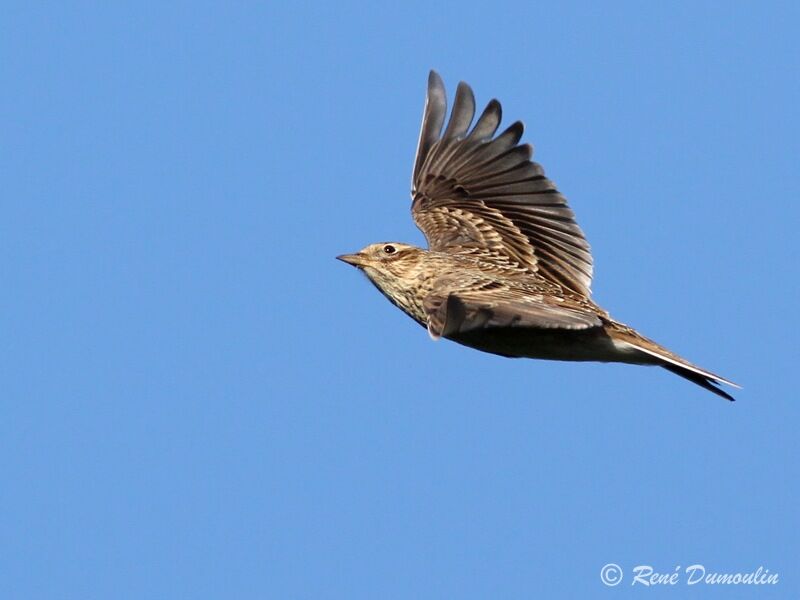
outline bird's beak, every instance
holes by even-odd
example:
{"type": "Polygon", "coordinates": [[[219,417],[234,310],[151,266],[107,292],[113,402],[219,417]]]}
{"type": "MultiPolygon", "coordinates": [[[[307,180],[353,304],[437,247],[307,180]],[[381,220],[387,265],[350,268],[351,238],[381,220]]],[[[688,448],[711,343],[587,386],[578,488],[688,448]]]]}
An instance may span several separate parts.
{"type": "Polygon", "coordinates": [[[366,265],[366,256],[361,253],[356,253],[354,254],[344,254],[336,257],[337,259],[354,266],[359,267],[366,265]]]}

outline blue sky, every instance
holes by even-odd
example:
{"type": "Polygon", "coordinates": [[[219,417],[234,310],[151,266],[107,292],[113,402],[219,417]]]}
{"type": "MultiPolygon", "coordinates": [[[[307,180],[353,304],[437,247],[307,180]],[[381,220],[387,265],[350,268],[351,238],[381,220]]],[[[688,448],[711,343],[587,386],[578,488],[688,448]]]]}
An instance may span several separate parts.
{"type": "Polygon", "coordinates": [[[698,562],[710,571],[747,572],[762,566],[782,577],[775,588],[702,588],[701,597],[796,597],[799,593],[797,392],[797,238],[800,153],[798,11],[791,3],[476,3],[236,3],[156,3],[4,3],[0,11],[0,169],[4,212],[0,225],[2,415],[0,421],[0,594],[4,598],[382,598],[685,597],[685,586],[654,589],[631,586],[630,568],[646,563],[663,573],[698,562]],[[410,220],[408,188],[428,69],[440,71],[451,95],[459,78],[473,85],[480,105],[497,96],[507,120],[524,119],[538,159],[568,198],[592,246],[596,263],[595,298],[617,317],[697,363],[745,385],[732,405],[662,370],[624,366],[505,360],[430,338],[334,256],[380,240],[425,241],[410,220]],[[622,584],[609,590],[600,582],[600,568],[613,561],[626,571],[622,584]]]}

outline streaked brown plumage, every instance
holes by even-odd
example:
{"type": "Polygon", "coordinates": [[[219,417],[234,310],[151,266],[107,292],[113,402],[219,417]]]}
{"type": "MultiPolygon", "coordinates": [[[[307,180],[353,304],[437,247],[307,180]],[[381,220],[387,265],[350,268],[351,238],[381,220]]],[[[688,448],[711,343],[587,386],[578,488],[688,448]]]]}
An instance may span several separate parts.
{"type": "Polygon", "coordinates": [[[369,245],[358,253],[337,257],[361,269],[389,300],[426,328],[434,340],[443,337],[480,350],[505,356],[577,361],[599,361],[661,366],[729,400],[734,399],[714,384],[736,384],[692,364],[615,320],[592,301],[590,289],[593,267],[589,246],[565,199],[537,163],[531,161],[532,147],[519,143],[524,129],[519,120],[495,137],[501,118],[501,105],[493,99],[470,130],[476,107],[471,88],[460,82],[448,124],[442,133],[446,112],[444,84],[436,72],[431,72],[412,181],[412,216],[429,242],[429,251],[396,242],[369,245]]]}

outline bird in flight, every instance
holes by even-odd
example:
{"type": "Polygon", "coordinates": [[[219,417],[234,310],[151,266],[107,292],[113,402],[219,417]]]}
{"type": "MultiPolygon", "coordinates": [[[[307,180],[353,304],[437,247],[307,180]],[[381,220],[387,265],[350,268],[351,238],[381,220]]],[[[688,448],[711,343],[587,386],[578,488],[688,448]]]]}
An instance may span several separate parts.
{"type": "Polygon", "coordinates": [[[591,299],[593,261],[589,246],[566,201],[538,163],[532,161],[532,146],[520,143],[524,127],[519,120],[496,136],[501,120],[501,104],[492,99],[474,124],[475,102],[472,89],[462,81],[458,86],[449,120],[445,126],[447,103],[443,80],[431,70],[412,179],[412,217],[428,240],[429,250],[398,242],[373,243],[356,253],[336,257],[360,269],[389,300],[423,326],[434,340],[444,338],[495,355],[570,361],[597,361],[660,366],[730,401],[734,398],[717,385],[722,383],[737,387],[734,383],[689,362],[614,319],[591,299]]]}

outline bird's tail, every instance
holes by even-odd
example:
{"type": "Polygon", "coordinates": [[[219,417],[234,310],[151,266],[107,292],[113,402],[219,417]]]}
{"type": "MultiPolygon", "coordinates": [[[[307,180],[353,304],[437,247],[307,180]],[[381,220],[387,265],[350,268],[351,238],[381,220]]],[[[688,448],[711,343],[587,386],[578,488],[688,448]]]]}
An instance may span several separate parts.
{"type": "Polygon", "coordinates": [[[732,396],[717,386],[722,383],[740,389],[740,385],[695,365],[653,341],[646,338],[627,326],[614,322],[611,327],[606,328],[607,333],[617,343],[622,343],[644,355],[646,363],[660,366],[730,401],[735,401],[732,396]]]}

